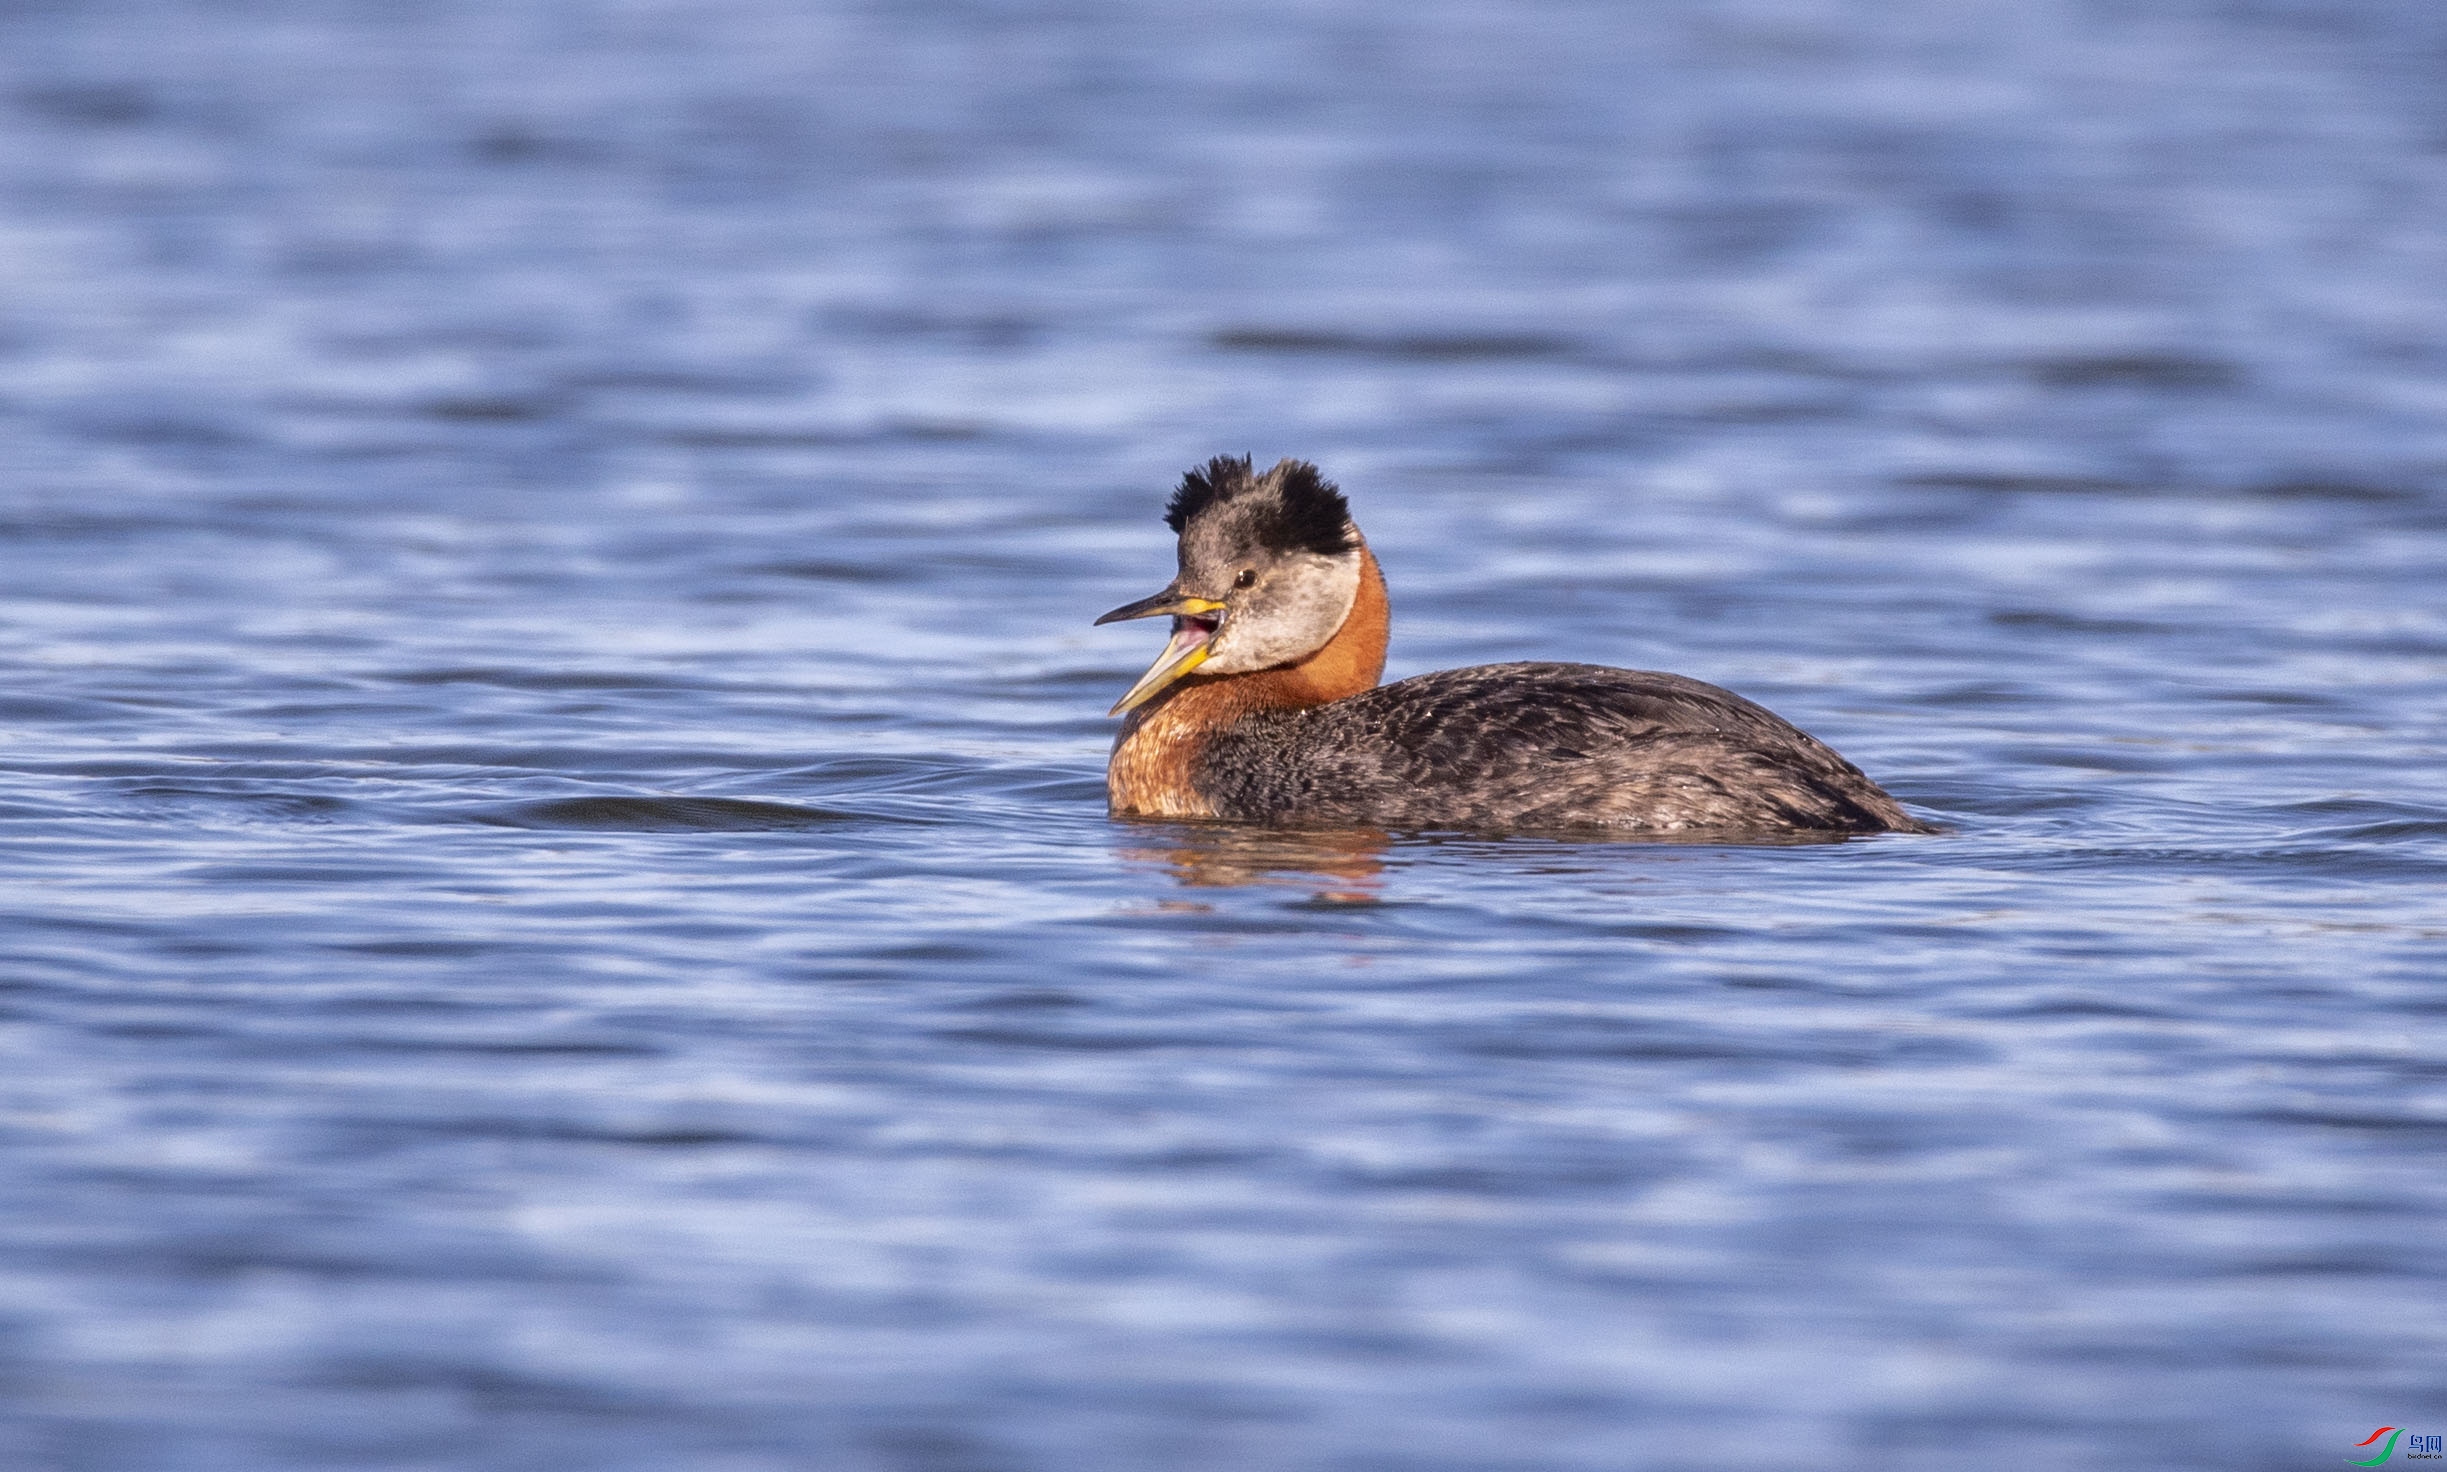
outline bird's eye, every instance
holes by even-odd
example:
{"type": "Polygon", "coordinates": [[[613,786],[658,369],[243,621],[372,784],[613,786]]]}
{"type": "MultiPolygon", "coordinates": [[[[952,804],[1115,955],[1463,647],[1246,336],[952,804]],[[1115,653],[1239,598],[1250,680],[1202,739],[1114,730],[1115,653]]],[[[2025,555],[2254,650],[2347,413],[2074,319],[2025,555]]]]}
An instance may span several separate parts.
{"type": "Polygon", "coordinates": [[[1238,574],[1234,583],[1235,588],[1246,589],[1253,586],[1257,580],[1257,575],[1254,569],[1243,569],[1238,574]]]}

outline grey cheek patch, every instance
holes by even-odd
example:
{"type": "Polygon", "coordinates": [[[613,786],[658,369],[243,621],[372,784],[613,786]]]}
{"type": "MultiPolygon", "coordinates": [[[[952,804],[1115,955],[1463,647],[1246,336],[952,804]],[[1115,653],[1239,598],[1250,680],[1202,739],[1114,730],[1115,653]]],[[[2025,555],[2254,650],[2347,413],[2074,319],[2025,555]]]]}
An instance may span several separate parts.
{"type": "Polygon", "coordinates": [[[1205,669],[1217,673],[1244,673],[1293,663],[1322,647],[1338,632],[1355,602],[1359,584],[1360,557],[1356,552],[1342,557],[1303,555],[1286,559],[1269,581],[1264,599],[1227,617],[1205,669]]]}

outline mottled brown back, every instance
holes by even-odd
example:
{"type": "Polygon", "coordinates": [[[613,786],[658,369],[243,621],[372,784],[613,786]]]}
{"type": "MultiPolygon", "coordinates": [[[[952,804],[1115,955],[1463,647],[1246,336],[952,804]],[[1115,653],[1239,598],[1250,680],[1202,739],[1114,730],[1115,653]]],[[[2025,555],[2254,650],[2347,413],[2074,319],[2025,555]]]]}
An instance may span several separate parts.
{"type": "Polygon", "coordinates": [[[1598,827],[1631,831],[1930,832],[1838,753],[1762,707],[1717,687],[1672,674],[1563,663],[1510,663],[1427,674],[1308,708],[1259,711],[1214,735],[1199,754],[1191,777],[1220,817],[1315,826],[1365,825],[1402,829],[1555,830],[1598,827]]]}

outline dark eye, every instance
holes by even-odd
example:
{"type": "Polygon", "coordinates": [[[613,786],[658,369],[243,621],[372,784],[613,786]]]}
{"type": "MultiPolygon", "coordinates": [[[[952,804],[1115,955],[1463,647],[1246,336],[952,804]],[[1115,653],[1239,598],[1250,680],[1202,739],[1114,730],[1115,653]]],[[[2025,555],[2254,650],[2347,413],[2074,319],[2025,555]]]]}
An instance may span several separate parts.
{"type": "Polygon", "coordinates": [[[1257,579],[1257,575],[1254,569],[1243,569],[1237,576],[1234,583],[1235,588],[1244,589],[1254,586],[1257,579]]]}

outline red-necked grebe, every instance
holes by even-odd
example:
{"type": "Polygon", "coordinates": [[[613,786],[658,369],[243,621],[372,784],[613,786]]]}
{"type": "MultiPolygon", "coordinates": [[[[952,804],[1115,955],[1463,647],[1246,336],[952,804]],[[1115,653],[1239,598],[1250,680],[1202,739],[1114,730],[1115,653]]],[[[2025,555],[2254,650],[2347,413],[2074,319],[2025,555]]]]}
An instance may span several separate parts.
{"type": "Polygon", "coordinates": [[[1112,712],[1127,715],[1108,766],[1109,805],[1116,816],[1225,819],[1294,826],[1498,831],[1601,829],[1649,833],[1799,834],[1932,831],[1837,753],[1765,709],[1725,690],[1677,675],[1568,663],[1512,663],[1436,672],[1380,686],[1390,615],[1382,575],[1341,494],[1312,464],[1287,459],[1259,475],[1249,459],[1218,458],[1185,476],[1165,515],[1178,540],[1179,575],[1160,593],[1106,613],[1097,623],[1164,615],[1173,617],[1172,641],[1112,712]]]}

